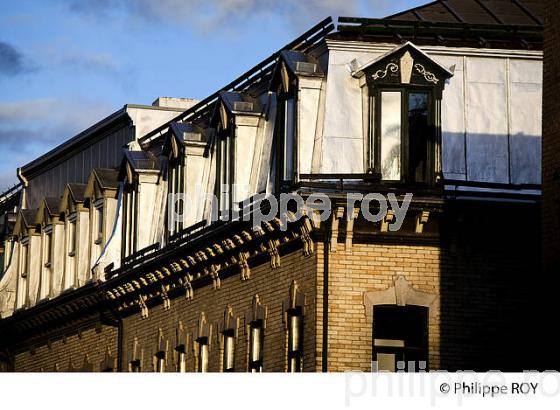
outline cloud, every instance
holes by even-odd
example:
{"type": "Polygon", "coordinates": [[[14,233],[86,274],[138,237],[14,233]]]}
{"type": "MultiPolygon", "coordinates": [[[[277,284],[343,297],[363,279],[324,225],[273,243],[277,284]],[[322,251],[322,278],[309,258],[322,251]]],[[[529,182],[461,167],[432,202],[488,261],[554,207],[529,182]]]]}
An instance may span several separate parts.
{"type": "Polygon", "coordinates": [[[24,165],[38,156],[92,125],[113,111],[108,105],[100,102],[82,99],[72,100],[40,99],[6,103],[0,103],[0,151],[3,157],[10,160],[10,164],[0,163],[0,172],[10,172],[8,167],[12,167],[15,173],[15,167],[24,165]],[[17,164],[12,164],[15,160],[17,164]]]}
{"type": "Polygon", "coordinates": [[[295,28],[300,29],[304,26],[308,26],[329,15],[357,14],[359,0],[309,0],[305,1],[299,0],[217,0],[210,2],[206,0],[139,0],[135,1],[119,0],[61,0],[67,3],[70,10],[80,14],[105,18],[119,15],[124,13],[151,23],[167,21],[206,31],[218,28],[227,28],[231,25],[254,18],[271,17],[282,18],[295,28]]]}
{"type": "Polygon", "coordinates": [[[33,70],[34,68],[24,55],[10,44],[2,41],[0,41],[0,75],[13,76],[25,73],[33,70]]]}
{"type": "Polygon", "coordinates": [[[82,70],[96,73],[115,74],[120,74],[122,70],[119,64],[117,63],[112,55],[107,53],[85,53],[80,51],[68,50],[54,50],[48,53],[51,63],[62,66],[71,67],[82,70]]]}

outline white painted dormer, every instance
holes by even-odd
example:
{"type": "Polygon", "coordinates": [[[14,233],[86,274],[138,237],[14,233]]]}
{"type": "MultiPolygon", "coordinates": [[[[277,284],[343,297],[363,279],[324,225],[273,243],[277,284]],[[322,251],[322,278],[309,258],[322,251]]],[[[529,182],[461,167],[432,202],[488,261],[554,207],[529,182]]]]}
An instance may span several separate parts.
{"type": "Polygon", "coordinates": [[[56,198],[44,198],[41,202],[37,213],[35,223],[40,228],[41,238],[41,249],[40,266],[41,274],[39,295],[40,299],[45,299],[56,297],[62,290],[62,285],[64,274],[64,266],[65,254],[63,245],[65,241],[64,222],[60,220],[60,215],[59,210],[60,200],[56,198]]]}
{"type": "Polygon", "coordinates": [[[118,196],[119,183],[117,178],[118,174],[116,170],[94,168],[91,173],[86,186],[84,194],[84,206],[88,212],[87,217],[87,226],[79,237],[80,243],[87,244],[88,253],[84,252],[78,260],[79,268],[78,272],[82,269],[88,269],[85,277],[86,281],[91,279],[96,280],[100,279],[100,273],[96,268],[95,273],[92,277],[92,270],[98,263],[112,234],[115,229],[114,225],[119,211],[118,196]]]}
{"type": "Polygon", "coordinates": [[[169,237],[187,228],[204,219],[204,207],[206,198],[205,193],[210,192],[209,187],[211,171],[211,159],[208,154],[207,135],[212,132],[188,123],[172,123],[164,141],[162,151],[163,157],[167,159],[167,166],[161,169],[167,168],[167,181],[168,207],[167,212],[173,211],[180,218],[167,218],[166,229],[169,237]]]}
{"type": "Polygon", "coordinates": [[[64,221],[65,235],[63,247],[65,259],[64,274],[62,285],[63,290],[74,288],[83,285],[89,277],[88,270],[89,263],[88,256],[88,246],[84,246],[87,242],[87,236],[89,229],[89,213],[88,209],[84,207],[84,195],[86,184],[68,184],[65,189],[60,203],[59,210],[64,221]]]}
{"type": "Polygon", "coordinates": [[[41,238],[39,233],[35,224],[36,210],[20,210],[17,216],[13,234],[18,238],[18,247],[19,247],[17,267],[16,309],[32,307],[38,302],[40,278],[41,272],[40,267],[41,245],[41,238]]]}

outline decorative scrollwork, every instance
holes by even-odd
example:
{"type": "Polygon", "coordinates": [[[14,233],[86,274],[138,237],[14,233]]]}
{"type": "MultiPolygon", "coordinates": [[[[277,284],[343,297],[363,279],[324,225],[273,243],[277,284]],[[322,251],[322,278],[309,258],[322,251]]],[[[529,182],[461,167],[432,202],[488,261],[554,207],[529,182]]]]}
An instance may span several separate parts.
{"type": "Polygon", "coordinates": [[[438,84],[439,80],[432,72],[427,71],[423,65],[418,63],[414,65],[414,68],[422,75],[423,75],[426,81],[436,84],[438,84]]]}
{"type": "Polygon", "coordinates": [[[395,73],[398,71],[399,67],[397,64],[393,63],[388,63],[384,70],[377,70],[372,76],[374,80],[376,80],[381,79],[386,77],[389,71],[393,73],[395,73]]]}

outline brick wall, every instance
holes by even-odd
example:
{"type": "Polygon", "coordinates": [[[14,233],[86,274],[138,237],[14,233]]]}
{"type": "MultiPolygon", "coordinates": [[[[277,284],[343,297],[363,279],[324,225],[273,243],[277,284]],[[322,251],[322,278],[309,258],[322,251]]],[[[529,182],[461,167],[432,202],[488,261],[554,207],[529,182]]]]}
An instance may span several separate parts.
{"type": "Polygon", "coordinates": [[[14,362],[15,371],[20,372],[37,372],[44,371],[48,372],[59,371],[68,371],[70,360],[73,368],[78,369],[82,368],[86,354],[89,362],[93,365],[93,371],[97,372],[102,371],[101,364],[104,359],[108,346],[113,357],[117,357],[117,330],[113,327],[104,326],[98,329],[90,328],[79,333],[69,335],[65,338],[57,338],[52,340],[50,344],[43,341],[43,344],[37,345],[32,349],[16,354],[14,362]]]}
{"type": "MultiPolygon", "coordinates": [[[[534,299],[543,296],[537,274],[538,256],[536,224],[539,218],[535,209],[508,206],[509,211],[487,205],[482,207],[486,214],[473,212],[463,217],[462,226],[452,221],[455,214],[449,214],[449,220],[445,222],[442,235],[451,236],[450,240],[436,245],[411,245],[354,243],[350,251],[339,241],[337,253],[329,253],[329,294],[328,371],[370,370],[372,354],[372,322],[367,318],[364,306],[364,292],[382,291],[393,287],[395,276],[403,276],[414,290],[437,296],[437,303],[429,321],[429,368],[452,370],[512,370],[535,369],[539,364],[535,351],[530,347],[531,337],[542,341],[542,331],[539,335],[530,327],[539,311],[534,299]]],[[[322,282],[324,269],[323,262],[319,260],[318,283],[322,282]]],[[[318,297],[322,301],[322,290],[319,284],[318,297]]]]}
{"type": "Polygon", "coordinates": [[[547,5],[545,32],[544,72],[543,139],[543,192],[542,221],[544,260],[544,270],[554,275],[560,272],[560,179],[554,180],[555,171],[560,173],[560,122],[557,117],[560,110],[560,100],[558,96],[560,92],[560,49],[560,3],[556,0],[548,0],[547,5]]]}
{"type": "MultiPolygon", "coordinates": [[[[236,344],[235,359],[235,371],[247,371],[247,348],[248,344],[244,318],[247,312],[251,310],[254,295],[258,294],[260,301],[268,310],[264,341],[263,370],[267,372],[285,372],[287,367],[287,334],[284,328],[282,303],[288,298],[290,286],[293,280],[297,281],[300,290],[305,296],[304,327],[304,349],[303,365],[304,371],[314,371],[316,362],[315,323],[316,254],[304,258],[300,249],[281,257],[281,266],[273,269],[268,262],[256,267],[251,267],[251,279],[242,281],[238,274],[222,279],[220,289],[213,289],[212,284],[195,290],[193,300],[186,300],[185,296],[172,299],[170,308],[166,311],[161,304],[149,310],[149,316],[143,320],[139,312],[124,319],[123,357],[125,362],[129,352],[132,348],[135,337],[144,349],[143,371],[153,371],[152,359],[157,342],[159,328],[163,330],[164,339],[169,340],[173,351],[176,328],[180,320],[191,335],[190,344],[187,354],[187,371],[195,371],[195,362],[192,340],[201,312],[205,314],[208,323],[212,325],[212,335],[208,371],[221,371],[221,354],[216,325],[224,318],[224,312],[228,305],[232,306],[234,315],[240,318],[239,336],[236,344]]],[[[168,363],[168,370],[174,369],[173,363],[168,363]]],[[[128,363],[123,363],[123,368],[127,367],[128,363]]]]}

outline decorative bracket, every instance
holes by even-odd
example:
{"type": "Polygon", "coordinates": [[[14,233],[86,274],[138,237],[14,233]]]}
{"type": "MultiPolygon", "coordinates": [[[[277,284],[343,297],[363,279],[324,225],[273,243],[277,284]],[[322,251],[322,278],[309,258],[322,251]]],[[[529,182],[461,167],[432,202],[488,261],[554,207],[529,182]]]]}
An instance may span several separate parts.
{"type": "Polygon", "coordinates": [[[389,224],[391,224],[395,219],[395,215],[394,211],[390,210],[388,210],[386,215],[381,222],[381,232],[388,232],[389,230],[389,224]]]}
{"type": "Polygon", "coordinates": [[[148,318],[149,312],[149,310],[146,303],[147,299],[147,296],[143,295],[139,295],[138,302],[138,304],[141,310],[141,318],[144,319],[148,318]]]}
{"type": "Polygon", "coordinates": [[[277,249],[278,242],[279,241],[275,240],[272,239],[268,241],[268,250],[271,260],[270,262],[271,266],[272,270],[281,266],[281,260],[278,248],[277,249]]]}
{"type": "Polygon", "coordinates": [[[423,233],[424,226],[428,221],[430,213],[429,211],[423,211],[417,216],[416,221],[416,226],[415,231],[418,235],[419,234],[423,233]]]}

